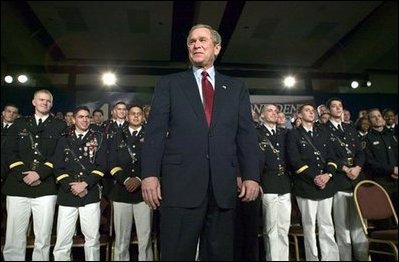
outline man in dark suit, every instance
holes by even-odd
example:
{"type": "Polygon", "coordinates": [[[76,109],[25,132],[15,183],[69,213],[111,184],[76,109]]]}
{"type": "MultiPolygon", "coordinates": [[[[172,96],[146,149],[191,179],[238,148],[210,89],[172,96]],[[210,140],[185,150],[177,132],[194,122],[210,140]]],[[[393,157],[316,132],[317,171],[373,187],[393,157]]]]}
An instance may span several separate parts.
{"type": "Polygon", "coordinates": [[[220,74],[215,70],[213,63],[221,48],[221,38],[217,31],[206,25],[196,25],[190,30],[187,42],[189,57],[193,67],[188,71],[163,77],[158,83],[155,89],[145,136],[142,155],[142,192],[145,202],[154,209],[160,207],[160,242],[162,260],[194,260],[198,240],[200,240],[200,260],[233,260],[234,216],[234,208],[236,204],[237,190],[236,178],[238,164],[243,181],[239,196],[244,201],[252,201],[257,198],[259,191],[259,173],[256,131],[252,122],[248,90],[242,82],[220,74]]]}

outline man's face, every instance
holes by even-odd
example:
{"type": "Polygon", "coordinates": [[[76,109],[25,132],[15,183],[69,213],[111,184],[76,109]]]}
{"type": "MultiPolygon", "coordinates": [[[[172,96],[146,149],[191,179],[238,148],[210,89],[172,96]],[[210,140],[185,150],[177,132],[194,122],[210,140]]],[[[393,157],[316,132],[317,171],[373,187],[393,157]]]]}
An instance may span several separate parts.
{"type": "Polygon", "coordinates": [[[101,124],[103,121],[103,114],[100,113],[102,112],[95,112],[93,115],[93,122],[96,124],[101,124]]]}
{"type": "Polygon", "coordinates": [[[266,123],[272,124],[276,124],[277,120],[278,109],[276,106],[272,105],[265,105],[265,107],[262,111],[263,118],[266,123]]]}
{"type": "Polygon", "coordinates": [[[4,121],[8,123],[13,123],[16,118],[18,114],[18,109],[16,107],[12,106],[6,106],[3,111],[2,114],[4,121]]]}
{"type": "Polygon", "coordinates": [[[219,54],[221,48],[220,44],[215,45],[211,38],[211,33],[209,29],[205,28],[197,28],[191,32],[188,42],[188,48],[189,58],[192,64],[198,67],[204,68],[208,68],[212,66],[215,59],[215,56],[219,54]]]}
{"type": "Polygon", "coordinates": [[[69,126],[73,124],[74,124],[74,119],[73,112],[66,112],[64,119],[65,117],[65,121],[67,124],[69,126]]]}
{"type": "Polygon", "coordinates": [[[41,114],[46,115],[49,113],[52,107],[52,97],[48,94],[43,92],[39,92],[38,94],[37,92],[32,101],[33,106],[35,107],[35,111],[41,114]]]}
{"type": "Polygon", "coordinates": [[[384,118],[386,122],[386,124],[390,126],[394,124],[395,122],[395,116],[394,112],[390,111],[388,111],[384,114],[384,118]]]}
{"type": "Polygon", "coordinates": [[[116,119],[125,120],[126,118],[127,111],[126,107],[127,106],[123,104],[119,104],[115,106],[113,110],[113,115],[116,119]]]}
{"type": "Polygon", "coordinates": [[[304,122],[314,122],[315,118],[315,112],[314,108],[310,105],[305,105],[299,115],[301,118],[303,123],[304,122]]]}
{"type": "Polygon", "coordinates": [[[79,110],[74,117],[75,125],[77,129],[81,131],[85,131],[88,130],[90,123],[90,116],[88,111],[84,110],[79,110]]]}
{"type": "Polygon", "coordinates": [[[376,110],[372,110],[374,111],[369,112],[368,117],[369,115],[369,120],[372,127],[375,128],[383,127],[385,125],[385,121],[382,116],[380,111],[376,110]]]}
{"type": "Polygon", "coordinates": [[[144,120],[144,114],[140,107],[131,107],[128,113],[128,119],[129,125],[134,126],[132,127],[137,127],[141,126],[144,120]]]}
{"type": "Polygon", "coordinates": [[[341,102],[342,101],[336,100],[332,100],[329,107],[330,115],[334,118],[341,118],[343,111],[343,106],[341,102]]]}

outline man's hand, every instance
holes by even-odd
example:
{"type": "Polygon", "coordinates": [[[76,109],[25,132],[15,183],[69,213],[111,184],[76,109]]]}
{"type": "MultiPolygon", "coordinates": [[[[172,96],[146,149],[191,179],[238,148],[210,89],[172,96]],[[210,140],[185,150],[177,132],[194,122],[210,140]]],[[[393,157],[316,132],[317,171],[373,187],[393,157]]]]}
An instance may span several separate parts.
{"type": "Polygon", "coordinates": [[[88,185],[87,183],[83,181],[84,182],[73,182],[69,184],[71,188],[71,191],[74,195],[79,196],[79,194],[82,194],[86,189],[88,185]]]}
{"type": "Polygon", "coordinates": [[[347,175],[351,180],[355,180],[359,175],[361,171],[361,167],[359,166],[354,166],[356,167],[349,168],[347,175]]]}
{"type": "Polygon", "coordinates": [[[142,193],[143,198],[146,204],[150,207],[154,209],[157,209],[160,205],[160,200],[162,200],[161,193],[161,189],[159,181],[160,180],[156,177],[148,177],[144,179],[143,179],[141,183],[142,193]]]}
{"type": "Polygon", "coordinates": [[[325,188],[327,183],[330,179],[330,177],[328,173],[324,173],[319,175],[318,175],[314,178],[314,182],[320,189],[324,189],[325,188]]]}
{"type": "Polygon", "coordinates": [[[128,192],[132,192],[136,190],[136,189],[140,187],[141,183],[140,180],[135,177],[131,177],[127,179],[124,185],[125,185],[125,187],[128,192]]]}
{"type": "Polygon", "coordinates": [[[34,183],[38,181],[39,181],[40,177],[38,173],[35,171],[26,171],[21,173],[25,175],[23,179],[24,183],[25,183],[30,186],[36,186],[40,184],[41,183],[34,183]]]}
{"type": "Polygon", "coordinates": [[[86,188],[85,190],[77,195],[81,198],[85,197],[88,193],[88,191],[86,188]]]}
{"type": "Polygon", "coordinates": [[[30,186],[34,187],[40,185],[41,184],[41,180],[40,179],[32,183],[31,184],[30,186]]]}
{"type": "Polygon", "coordinates": [[[241,188],[240,193],[238,197],[243,199],[242,200],[242,201],[247,202],[256,200],[257,196],[258,198],[259,190],[259,186],[258,182],[251,180],[243,180],[241,188]]]}

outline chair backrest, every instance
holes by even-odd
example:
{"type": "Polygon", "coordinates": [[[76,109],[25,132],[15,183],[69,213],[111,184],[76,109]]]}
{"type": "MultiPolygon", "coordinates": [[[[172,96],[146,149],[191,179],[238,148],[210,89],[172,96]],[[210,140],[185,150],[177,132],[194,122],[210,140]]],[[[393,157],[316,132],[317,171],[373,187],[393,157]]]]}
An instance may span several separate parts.
{"type": "Polygon", "coordinates": [[[385,189],[381,185],[374,181],[370,180],[363,180],[356,185],[354,192],[354,198],[356,207],[358,214],[362,221],[363,227],[367,235],[367,226],[364,222],[364,219],[371,220],[380,220],[394,218],[397,225],[398,221],[397,216],[389,196],[385,189]]]}

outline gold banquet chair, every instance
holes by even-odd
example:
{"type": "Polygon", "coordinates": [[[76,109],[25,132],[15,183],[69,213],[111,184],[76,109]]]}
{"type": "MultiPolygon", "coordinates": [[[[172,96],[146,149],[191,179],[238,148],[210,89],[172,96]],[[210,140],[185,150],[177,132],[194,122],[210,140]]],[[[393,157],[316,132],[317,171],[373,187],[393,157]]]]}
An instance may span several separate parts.
{"type": "Polygon", "coordinates": [[[373,253],[393,256],[397,262],[398,260],[398,250],[397,246],[398,242],[398,219],[390,198],[387,192],[381,185],[374,181],[370,180],[363,180],[356,185],[354,192],[354,199],[358,215],[362,224],[363,230],[367,237],[369,242],[369,253],[373,253]],[[376,222],[385,220],[392,219],[394,223],[394,228],[386,229],[371,228],[367,226],[366,221],[376,222]]]}

